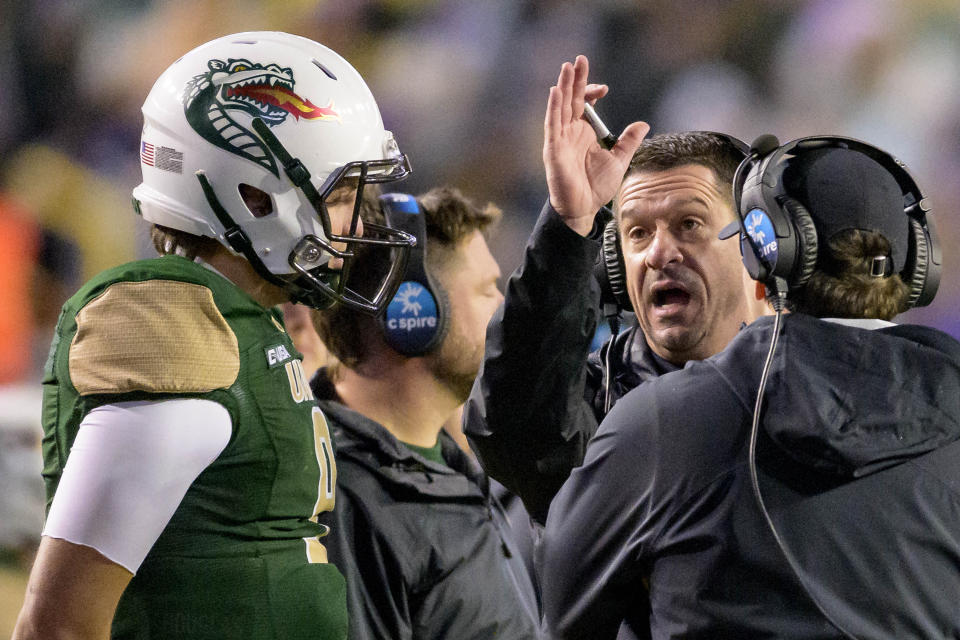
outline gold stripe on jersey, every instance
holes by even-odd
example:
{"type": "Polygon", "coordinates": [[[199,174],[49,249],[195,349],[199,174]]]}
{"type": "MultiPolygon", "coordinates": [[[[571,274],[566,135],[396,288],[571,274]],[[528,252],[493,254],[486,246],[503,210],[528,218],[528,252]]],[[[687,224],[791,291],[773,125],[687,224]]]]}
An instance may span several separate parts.
{"type": "Polygon", "coordinates": [[[313,509],[314,516],[309,519],[318,523],[319,514],[325,512],[333,510],[335,505],[335,492],[337,471],[332,446],[332,440],[330,435],[328,422],[319,407],[313,406],[312,411],[315,453],[320,470],[317,501],[313,509]]]}
{"type": "Polygon", "coordinates": [[[328,564],[327,550],[317,537],[303,538],[306,545],[306,554],[308,562],[312,564],[328,564]]]}
{"type": "Polygon", "coordinates": [[[76,317],[77,331],[71,344],[68,361],[71,381],[80,395],[141,391],[157,393],[201,393],[231,386],[239,375],[240,361],[237,338],[213,300],[212,291],[201,285],[169,280],[150,280],[141,282],[117,282],[82,308],[76,317]]]}

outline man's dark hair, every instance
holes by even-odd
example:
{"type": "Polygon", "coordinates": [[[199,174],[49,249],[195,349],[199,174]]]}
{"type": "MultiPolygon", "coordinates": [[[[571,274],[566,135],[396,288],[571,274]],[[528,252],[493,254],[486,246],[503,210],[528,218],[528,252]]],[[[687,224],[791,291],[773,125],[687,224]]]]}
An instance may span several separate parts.
{"type": "Polygon", "coordinates": [[[709,132],[695,131],[654,135],[644,140],[633,156],[625,176],[644,171],[663,171],[690,164],[697,164],[711,169],[716,177],[717,186],[726,201],[732,204],[732,183],[734,174],[745,154],[724,136],[709,132]]]}
{"type": "MultiPolygon", "coordinates": [[[[428,247],[426,268],[435,280],[442,281],[445,266],[453,255],[458,244],[474,231],[485,231],[501,217],[501,211],[491,203],[481,208],[454,187],[440,186],[416,197],[425,218],[428,247]]],[[[314,326],[327,348],[345,367],[354,368],[363,362],[368,355],[371,336],[380,331],[378,320],[338,305],[330,310],[314,312],[313,317],[314,326]]],[[[370,288],[380,282],[382,273],[389,267],[384,250],[358,251],[348,285],[363,293],[369,293],[370,288]]],[[[376,196],[365,196],[361,212],[362,221],[385,225],[385,219],[376,196]]]]}

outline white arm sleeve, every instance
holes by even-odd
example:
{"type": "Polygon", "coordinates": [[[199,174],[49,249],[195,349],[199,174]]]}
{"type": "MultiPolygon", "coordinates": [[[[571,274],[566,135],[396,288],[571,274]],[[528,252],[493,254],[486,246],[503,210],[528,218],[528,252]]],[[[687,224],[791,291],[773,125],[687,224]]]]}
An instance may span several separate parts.
{"type": "Polygon", "coordinates": [[[226,408],[212,401],[199,399],[171,399],[173,400],[125,402],[100,406],[84,417],[69,455],[45,524],[43,535],[91,547],[112,561],[135,573],[179,505],[193,481],[226,448],[232,433],[231,420],[226,408]]]}

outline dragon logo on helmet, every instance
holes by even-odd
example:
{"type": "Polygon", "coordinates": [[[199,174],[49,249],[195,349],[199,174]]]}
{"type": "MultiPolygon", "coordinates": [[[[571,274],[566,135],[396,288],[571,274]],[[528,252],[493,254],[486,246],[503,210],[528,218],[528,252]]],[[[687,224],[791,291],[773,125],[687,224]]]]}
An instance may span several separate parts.
{"type": "Polygon", "coordinates": [[[240,125],[234,116],[238,112],[260,118],[270,127],[282,124],[290,114],[297,120],[341,120],[331,100],[326,107],[319,107],[293,92],[295,83],[292,69],[273,64],[264,65],[247,60],[230,58],[226,62],[216,59],[208,61],[208,71],[195,77],[187,83],[183,101],[186,118],[191,127],[206,140],[227,151],[257,163],[279,177],[279,172],[274,157],[254,133],[240,125]]]}

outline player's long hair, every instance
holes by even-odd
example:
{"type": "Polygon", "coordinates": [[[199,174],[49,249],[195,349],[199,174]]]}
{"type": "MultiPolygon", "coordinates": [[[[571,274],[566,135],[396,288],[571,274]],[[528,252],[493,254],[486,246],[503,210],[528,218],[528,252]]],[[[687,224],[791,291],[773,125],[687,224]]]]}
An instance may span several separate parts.
{"type": "Polygon", "coordinates": [[[214,250],[219,244],[214,238],[199,236],[182,231],[155,224],[150,229],[152,244],[159,255],[178,255],[193,261],[198,257],[214,250]]]}
{"type": "Polygon", "coordinates": [[[828,243],[827,250],[819,252],[817,267],[807,284],[799,290],[789,292],[788,307],[792,310],[820,317],[873,318],[888,320],[907,309],[909,288],[896,273],[886,277],[870,276],[873,257],[890,255],[890,243],[881,233],[849,229],[836,234],[828,243]]]}

